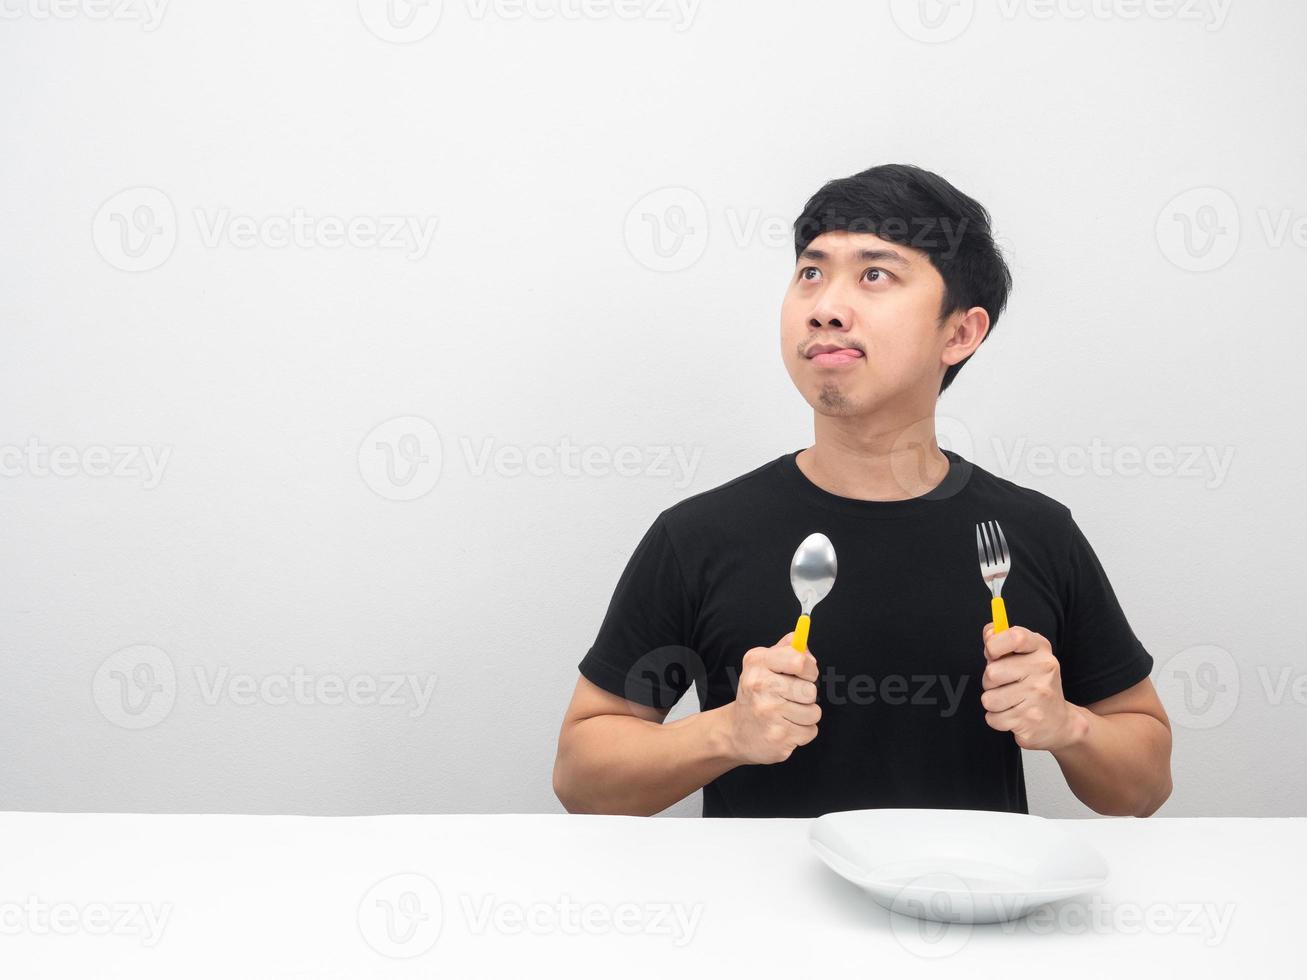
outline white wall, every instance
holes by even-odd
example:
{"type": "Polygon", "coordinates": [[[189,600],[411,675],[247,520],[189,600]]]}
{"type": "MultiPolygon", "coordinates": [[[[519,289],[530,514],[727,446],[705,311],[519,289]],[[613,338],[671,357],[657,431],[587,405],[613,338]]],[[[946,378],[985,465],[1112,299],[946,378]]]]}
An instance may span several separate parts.
{"type": "MultiPolygon", "coordinates": [[[[909,4],[635,2],[636,20],[575,0],[537,0],[521,18],[506,0],[447,0],[392,31],[374,3],[125,3],[137,20],[102,20],[96,1],[5,0],[1,29],[0,434],[7,474],[0,482],[0,809],[345,813],[558,810],[549,776],[561,710],[628,552],[659,509],[810,442],[811,414],[782,371],[777,342],[779,303],[792,263],[788,224],[820,183],[879,162],[913,162],[939,172],[992,209],[1017,281],[1008,315],[940,405],[942,439],[988,468],[1067,502],[1094,543],[1157,670],[1176,727],[1175,790],[1166,815],[1307,813],[1307,663],[1300,627],[1304,541],[1300,289],[1304,263],[1303,9],[1291,6],[1102,4],[958,4],[931,30],[909,4]],[[1130,474],[1125,458],[1098,475],[1040,457],[1094,446],[1229,455],[1228,469],[1130,474]],[[556,449],[564,438],[592,452],[589,476],[479,468],[479,450],[556,449]],[[685,216],[692,235],[660,257],[640,215],[685,216]],[[435,233],[379,248],[358,223],[390,216],[435,233]],[[278,704],[297,667],[309,678],[355,685],[339,705],[329,688],[278,704]],[[411,483],[391,481],[381,443],[417,463],[411,483]],[[124,678],[156,691],[140,714],[123,710],[124,678]],[[686,474],[657,472],[657,446],[692,458],[686,474]],[[276,245],[296,212],[314,225],[302,244],[276,245]],[[393,675],[412,684],[395,705],[371,703],[393,675]],[[636,475],[594,472],[625,446],[636,475]],[[732,364],[696,352],[703,343],[731,347],[732,364]],[[59,462],[60,476],[29,456],[29,443],[59,462]]],[[[1083,815],[1049,758],[1030,757],[1035,812],[1083,815]]]]}

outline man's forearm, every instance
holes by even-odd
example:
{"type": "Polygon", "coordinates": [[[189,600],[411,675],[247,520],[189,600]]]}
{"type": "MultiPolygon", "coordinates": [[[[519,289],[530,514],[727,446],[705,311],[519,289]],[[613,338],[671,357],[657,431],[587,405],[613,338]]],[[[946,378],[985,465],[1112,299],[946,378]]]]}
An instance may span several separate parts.
{"type": "Polygon", "coordinates": [[[569,812],[637,815],[648,816],[662,811],[738,765],[731,750],[726,717],[730,704],[665,724],[629,716],[607,714],[578,720],[564,733],[554,771],[554,790],[569,812]]]}
{"type": "Polygon", "coordinates": [[[1169,797],[1172,787],[1170,774],[1171,732],[1163,722],[1150,715],[1132,712],[1098,715],[1086,708],[1073,705],[1075,735],[1068,744],[1052,751],[1071,789],[1078,799],[1100,814],[1119,816],[1149,816],[1169,797]]]}

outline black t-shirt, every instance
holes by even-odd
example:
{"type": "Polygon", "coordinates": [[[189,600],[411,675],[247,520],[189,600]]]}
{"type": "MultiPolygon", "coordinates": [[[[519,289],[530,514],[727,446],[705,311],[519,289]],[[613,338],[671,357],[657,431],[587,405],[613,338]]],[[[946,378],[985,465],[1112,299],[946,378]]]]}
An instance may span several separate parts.
{"type": "Polygon", "coordinates": [[[985,662],[981,629],[990,619],[990,593],[981,576],[974,529],[979,521],[999,520],[1010,549],[1012,566],[1002,592],[1010,622],[1047,636],[1060,663],[1065,698],[1082,706],[1113,695],[1149,676],[1153,662],[1124,616],[1107,576],[1068,508],[1047,496],[1004,480],[945,449],[951,467],[942,484],[924,496],[901,501],[865,501],[834,495],[811,482],[798,467],[796,450],[707,492],[699,493],[663,511],[648,529],[621,575],[595,641],[579,665],[582,675],[603,689],[640,704],[670,708],[694,681],[704,710],[733,702],[745,651],[772,645],[793,628],[800,609],[789,582],[790,561],[799,543],[814,530],[827,534],[838,556],[835,587],[813,612],[809,645],[819,667],[818,702],[823,709],[817,737],[780,764],[738,766],[704,787],[703,816],[806,817],[839,810],[880,807],[963,808],[1028,812],[1020,749],[1012,735],[988,728],[980,699],[985,662]]]}

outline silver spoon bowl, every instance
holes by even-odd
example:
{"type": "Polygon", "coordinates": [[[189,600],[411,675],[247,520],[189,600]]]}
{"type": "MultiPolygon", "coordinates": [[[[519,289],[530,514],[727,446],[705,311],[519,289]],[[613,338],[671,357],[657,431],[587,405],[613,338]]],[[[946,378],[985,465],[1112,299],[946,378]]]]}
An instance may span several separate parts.
{"type": "Polygon", "coordinates": [[[833,545],[827,536],[817,531],[805,538],[796,551],[791,562],[790,577],[792,588],[801,605],[800,623],[795,628],[794,649],[806,650],[807,625],[803,617],[810,617],[815,605],[829,594],[835,582],[837,570],[837,560],[833,545]]]}

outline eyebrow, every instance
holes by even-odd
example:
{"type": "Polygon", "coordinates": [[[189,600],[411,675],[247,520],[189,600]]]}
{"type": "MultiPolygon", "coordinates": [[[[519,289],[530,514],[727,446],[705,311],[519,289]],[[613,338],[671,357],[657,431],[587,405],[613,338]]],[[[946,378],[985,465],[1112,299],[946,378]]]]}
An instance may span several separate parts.
{"type": "MultiPolygon", "coordinates": [[[[910,267],[911,262],[898,252],[886,249],[865,249],[858,252],[855,257],[858,261],[880,261],[892,263],[905,267],[910,267]]],[[[800,255],[800,259],[808,259],[816,261],[824,261],[830,258],[829,254],[819,249],[807,248],[800,255]]]]}

